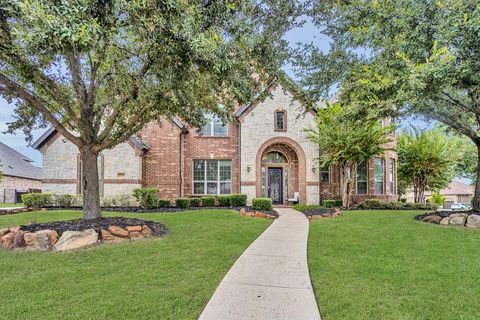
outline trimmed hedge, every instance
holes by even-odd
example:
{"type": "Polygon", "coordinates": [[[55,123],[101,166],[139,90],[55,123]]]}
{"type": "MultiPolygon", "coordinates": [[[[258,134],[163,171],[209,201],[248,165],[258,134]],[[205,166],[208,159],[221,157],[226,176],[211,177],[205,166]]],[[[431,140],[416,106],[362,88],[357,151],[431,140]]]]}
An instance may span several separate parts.
{"type": "Polygon", "coordinates": [[[365,209],[369,209],[392,210],[436,210],[438,207],[438,205],[431,203],[413,203],[398,201],[385,201],[377,199],[366,199],[360,204],[360,208],[365,209]]]}
{"type": "Polygon", "coordinates": [[[175,202],[177,208],[189,208],[191,204],[191,199],[189,198],[177,198],[175,202]]]}
{"type": "Polygon", "coordinates": [[[218,205],[221,207],[230,207],[231,205],[231,199],[230,195],[219,195],[218,197],[217,195],[218,205]]]}
{"type": "Polygon", "coordinates": [[[33,207],[38,208],[50,206],[52,205],[53,194],[33,193],[29,193],[27,194],[23,194],[22,196],[22,200],[23,204],[27,207],[33,207]]]}
{"type": "Polygon", "coordinates": [[[158,195],[159,189],[157,188],[150,187],[148,188],[138,188],[133,190],[133,194],[139,203],[140,206],[144,208],[152,209],[158,207],[158,195]]]}
{"type": "Polygon", "coordinates": [[[190,203],[191,207],[200,207],[201,205],[201,199],[199,198],[190,198],[190,203]]]}
{"type": "Polygon", "coordinates": [[[68,208],[74,206],[76,203],[76,196],[67,194],[55,194],[54,196],[53,194],[53,199],[52,201],[56,206],[68,208]]]}
{"type": "Polygon", "coordinates": [[[301,212],[305,212],[309,210],[314,210],[324,208],[326,208],[320,205],[312,205],[300,204],[296,204],[293,206],[293,210],[294,209],[301,212]]]}
{"type": "Polygon", "coordinates": [[[343,201],[341,200],[323,200],[322,202],[322,206],[326,208],[332,208],[339,207],[343,206],[343,201]]]}
{"type": "Polygon", "coordinates": [[[252,202],[253,208],[255,210],[272,210],[273,208],[273,204],[272,199],[268,198],[254,198],[252,202]]]}
{"type": "Polygon", "coordinates": [[[211,207],[215,206],[215,197],[213,196],[205,196],[207,197],[202,197],[201,200],[202,206],[207,207],[211,207]]]}
{"type": "Polygon", "coordinates": [[[162,199],[158,199],[157,202],[157,207],[169,207],[171,206],[171,202],[170,200],[162,199]]]}
{"type": "Polygon", "coordinates": [[[247,205],[247,195],[245,194],[231,194],[230,197],[231,206],[234,207],[243,207],[247,205]]]}

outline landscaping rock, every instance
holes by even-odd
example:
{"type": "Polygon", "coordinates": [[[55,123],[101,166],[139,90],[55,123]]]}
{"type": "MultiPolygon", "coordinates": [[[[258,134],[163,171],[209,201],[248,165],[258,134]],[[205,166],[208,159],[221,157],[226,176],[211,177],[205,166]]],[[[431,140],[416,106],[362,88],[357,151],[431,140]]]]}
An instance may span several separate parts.
{"type": "Polygon", "coordinates": [[[145,237],[141,234],[141,232],[134,231],[129,233],[131,234],[129,235],[131,239],[140,239],[145,237]]]}
{"type": "Polygon", "coordinates": [[[51,249],[51,242],[52,230],[42,230],[34,233],[29,232],[24,235],[24,239],[27,247],[28,249],[39,250],[43,251],[51,249]]]}
{"type": "Polygon", "coordinates": [[[150,237],[152,234],[152,230],[147,225],[143,225],[142,227],[142,231],[141,232],[144,237],[150,237]]]}
{"type": "Polygon", "coordinates": [[[18,233],[16,232],[20,231],[20,227],[18,225],[17,227],[13,227],[9,228],[10,232],[14,233],[18,233]]]}
{"type": "Polygon", "coordinates": [[[240,215],[242,216],[246,216],[246,212],[245,208],[241,208],[240,211],[240,215]]]}
{"type": "Polygon", "coordinates": [[[424,216],[423,221],[426,222],[432,223],[436,224],[439,224],[442,219],[440,216],[436,215],[429,215],[425,217],[424,216]]]}
{"type": "Polygon", "coordinates": [[[444,218],[440,221],[440,225],[448,225],[450,221],[450,217],[446,217],[444,218]]]}
{"type": "Polygon", "coordinates": [[[57,251],[64,251],[84,248],[92,245],[96,244],[98,240],[98,236],[97,232],[93,229],[89,229],[84,231],[65,231],[60,238],[56,244],[53,249],[57,251]]]}
{"type": "Polygon", "coordinates": [[[120,237],[124,238],[128,238],[129,236],[129,232],[126,230],[122,228],[115,226],[109,226],[108,229],[109,232],[114,235],[120,237]]]}
{"type": "Polygon", "coordinates": [[[126,229],[127,231],[132,232],[141,232],[142,230],[142,226],[127,226],[126,229]]]}
{"type": "Polygon", "coordinates": [[[15,248],[22,248],[26,246],[24,235],[27,233],[21,230],[15,234],[13,246],[15,248]]]}
{"type": "Polygon", "coordinates": [[[13,247],[15,233],[10,232],[1,237],[0,240],[1,247],[8,249],[13,247]]]}
{"type": "Polygon", "coordinates": [[[466,227],[473,228],[480,228],[480,215],[472,214],[473,215],[469,215],[466,222],[466,227]]]}
{"type": "Polygon", "coordinates": [[[468,215],[464,213],[460,213],[458,214],[454,214],[450,215],[450,220],[449,225],[456,226],[464,226],[468,215]]]}
{"type": "Polygon", "coordinates": [[[266,216],[266,214],[261,212],[255,212],[254,216],[257,218],[265,218],[266,216]]]}
{"type": "Polygon", "coordinates": [[[101,229],[100,231],[102,239],[105,241],[115,241],[124,240],[127,238],[123,238],[112,235],[110,232],[104,229],[101,229]]]}
{"type": "Polygon", "coordinates": [[[0,238],[4,236],[5,235],[10,232],[9,228],[3,228],[1,229],[0,230],[0,238]]]}

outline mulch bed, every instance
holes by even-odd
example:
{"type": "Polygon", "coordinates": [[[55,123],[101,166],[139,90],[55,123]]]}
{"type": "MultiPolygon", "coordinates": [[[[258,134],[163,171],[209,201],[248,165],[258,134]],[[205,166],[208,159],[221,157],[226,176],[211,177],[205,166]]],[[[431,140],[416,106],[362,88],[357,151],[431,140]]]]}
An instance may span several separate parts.
{"type": "Polygon", "coordinates": [[[314,216],[321,215],[323,216],[328,215],[332,215],[336,212],[335,209],[336,208],[316,208],[318,209],[313,209],[307,210],[303,212],[307,217],[310,216],[314,216]]]}
{"type": "MultiPolygon", "coordinates": [[[[273,215],[277,217],[280,215],[274,210],[255,210],[251,207],[217,207],[191,207],[187,209],[172,207],[162,207],[151,209],[147,209],[139,207],[103,207],[100,209],[104,212],[119,212],[142,213],[159,213],[157,212],[166,213],[172,213],[185,211],[198,210],[234,210],[239,211],[243,208],[248,212],[260,212],[273,215]]],[[[82,207],[48,207],[47,210],[82,210],[82,207]]]]}
{"type": "Polygon", "coordinates": [[[260,212],[274,216],[278,218],[279,216],[278,212],[274,210],[257,210],[250,206],[246,207],[238,207],[230,208],[239,211],[242,209],[245,209],[245,212],[250,213],[260,212]]]}
{"type": "Polygon", "coordinates": [[[158,237],[165,235],[168,231],[164,225],[157,222],[133,218],[117,217],[107,217],[103,218],[91,219],[87,220],[83,219],[78,219],[62,221],[56,221],[54,222],[25,225],[20,226],[20,229],[25,231],[32,232],[43,230],[54,230],[61,236],[64,231],[83,231],[89,229],[93,229],[98,233],[102,229],[107,230],[109,226],[115,226],[125,228],[128,226],[140,226],[147,225],[152,231],[152,235],[158,237]]]}

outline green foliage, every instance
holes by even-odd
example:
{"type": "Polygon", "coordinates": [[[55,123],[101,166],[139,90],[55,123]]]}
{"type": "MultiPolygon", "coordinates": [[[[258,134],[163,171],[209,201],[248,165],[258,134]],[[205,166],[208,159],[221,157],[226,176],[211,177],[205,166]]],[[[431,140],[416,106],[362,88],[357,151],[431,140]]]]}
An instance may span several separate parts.
{"type": "Polygon", "coordinates": [[[414,128],[410,131],[404,131],[398,138],[397,148],[398,156],[398,179],[404,185],[414,189],[415,197],[415,202],[423,202],[424,193],[427,189],[434,190],[444,189],[455,175],[455,160],[457,156],[457,152],[444,133],[435,128],[428,130],[421,130],[414,128]]]}
{"type": "Polygon", "coordinates": [[[105,196],[101,197],[101,203],[102,207],[128,207],[132,206],[132,196],[127,194],[122,194],[124,195],[110,196],[105,196]]]}
{"type": "Polygon", "coordinates": [[[171,206],[171,202],[170,200],[162,199],[158,199],[157,203],[157,207],[169,207],[171,206]]]}
{"type": "Polygon", "coordinates": [[[342,185],[343,186],[341,192],[344,205],[349,208],[353,181],[358,165],[374,156],[384,152],[382,145],[390,141],[388,136],[393,130],[393,126],[382,126],[377,119],[363,119],[359,120],[352,116],[353,109],[347,104],[338,102],[319,109],[315,119],[316,125],[316,129],[308,129],[309,139],[318,144],[322,154],[320,160],[321,166],[339,165],[341,173],[342,185]]]}
{"type": "Polygon", "coordinates": [[[23,194],[22,197],[22,201],[25,206],[31,208],[29,207],[40,208],[47,207],[52,205],[53,196],[52,194],[34,193],[30,193],[28,194],[23,194]]]}
{"type": "Polygon", "coordinates": [[[273,208],[273,203],[272,199],[268,198],[254,198],[252,201],[252,205],[254,210],[272,210],[273,208]]]}
{"type": "Polygon", "coordinates": [[[231,205],[231,200],[230,195],[221,195],[217,196],[218,205],[221,207],[230,207],[231,205]]]}
{"type": "Polygon", "coordinates": [[[399,201],[385,201],[377,199],[366,199],[360,204],[360,208],[363,209],[387,210],[436,210],[438,207],[438,205],[434,203],[411,203],[399,201]]]}
{"type": "Polygon", "coordinates": [[[247,195],[245,194],[234,194],[230,195],[231,206],[234,207],[243,207],[247,205],[247,195]]]}
{"type": "Polygon", "coordinates": [[[439,205],[437,206],[442,206],[444,203],[446,199],[445,196],[441,195],[440,192],[436,191],[431,194],[430,201],[433,203],[439,205]]]}
{"type": "Polygon", "coordinates": [[[199,198],[190,198],[190,203],[191,207],[200,207],[201,205],[201,199],[199,198]]]}
{"type": "Polygon", "coordinates": [[[176,207],[178,208],[182,208],[187,209],[185,208],[190,208],[191,204],[191,199],[189,198],[179,198],[175,200],[176,207]]]}
{"type": "Polygon", "coordinates": [[[213,207],[215,206],[216,198],[213,196],[206,196],[201,198],[201,202],[203,207],[213,207]]]}
{"type": "Polygon", "coordinates": [[[76,196],[67,194],[56,194],[52,195],[52,203],[53,203],[57,206],[67,208],[74,206],[76,202],[76,196]]]}
{"type": "Polygon", "coordinates": [[[158,195],[159,189],[157,188],[152,187],[148,187],[146,188],[138,188],[133,190],[133,194],[136,199],[141,207],[149,209],[156,208],[158,205],[158,195]]]}
{"type": "Polygon", "coordinates": [[[341,200],[323,200],[322,202],[322,206],[326,208],[342,207],[341,206],[343,205],[343,201],[341,200]]]}
{"type": "Polygon", "coordinates": [[[324,206],[318,205],[312,205],[300,204],[296,204],[293,206],[293,210],[294,209],[301,212],[305,212],[309,210],[313,210],[322,208],[326,208],[324,206]]]}

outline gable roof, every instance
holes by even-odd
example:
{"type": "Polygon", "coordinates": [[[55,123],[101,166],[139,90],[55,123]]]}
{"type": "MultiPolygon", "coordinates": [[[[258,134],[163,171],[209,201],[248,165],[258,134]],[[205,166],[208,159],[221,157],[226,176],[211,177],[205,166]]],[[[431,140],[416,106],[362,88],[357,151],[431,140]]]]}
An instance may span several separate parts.
{"type": "Polygon", "coordinates": [[[1,170],[4,175],[26,178],[31,179],[41,180],[41,168],[37,167],[32,164],[33,160],[16,151],[0,141],[0,159],[2,166],[1,170]]]}

